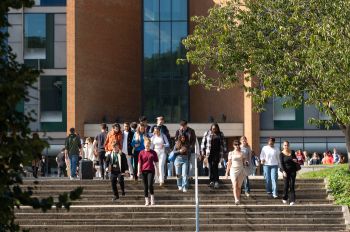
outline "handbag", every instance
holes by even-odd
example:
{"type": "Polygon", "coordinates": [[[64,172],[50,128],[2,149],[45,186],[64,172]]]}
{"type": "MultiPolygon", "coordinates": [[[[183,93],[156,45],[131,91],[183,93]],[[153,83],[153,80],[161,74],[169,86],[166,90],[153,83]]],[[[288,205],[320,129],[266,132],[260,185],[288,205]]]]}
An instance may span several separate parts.
{"type": "Polygon", "coordinates": [[[174,162],[176,158],[176,155],[173,150],[172,153],[171,151],[168,157],[168,161],[170,162],[174,162]]]}
{"type": "Polygon", "coordinates": [[[300,171],[301,169],[301,165],[299,163],[295,163],[296,167],[296,171],[300,171]]]}

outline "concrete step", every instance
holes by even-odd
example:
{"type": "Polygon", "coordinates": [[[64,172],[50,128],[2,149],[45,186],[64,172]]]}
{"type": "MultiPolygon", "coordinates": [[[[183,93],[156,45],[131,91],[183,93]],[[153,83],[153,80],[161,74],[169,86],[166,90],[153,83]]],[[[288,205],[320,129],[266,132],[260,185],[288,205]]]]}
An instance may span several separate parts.
{"type": "MultiPolygon", "coordinates": [[[[210,213],[221,212],[230,213],[234,212],[238,213],[263,212],[263,213],[270,212],[278,212],[282,213],[299,212],[309,211],[310,213],[315,212],[322,212],[326,213],[337,212],[342,212],[342,207],[340,206],[327,204],[301,205],[296,205],[292,206],[286,205],[254,205],[239,205],[237,206],[232,204],[218,205],[205,205],[201,204],[199,208],[200,212],[206,212],[210,213]]],[[[64,209],[52,209],[51,213],[95,213],[97,214],[102,213],[127,212],[131,213],[136,212],[179,212],[177,211],[186,212],[195,212],[195,205],[166,205],[144,206],[144,204],[140,205],[135,204],[131,205],[116,205],[110,204],[108,205],[99,205],[77,206],[73,205],[68,212],[64,209]]],[[[41,212],[30,207],[23,206],[15,212],[36,213],[41,212]]]]}
{"type": "MultiPolygon", "coordinates": [[[[195,231],[195,225],[151,225],[147,223],[143,225],[132,225],[128,226],[122,225],[62,225],[58,226],[54,225],[22,225],[23,228],[30,229],[37,232],[46,231],[55,231],[53,232],[63,231],[88,232],[92,231],[97,232],[114,231],[118,232],[123,231],[195,231]]],[[[260,225],[246,224],[228,224],[219,224],[201,225],[200,228],[201,231],[310,231],[310,224],[293,224],[289,226],[284,225],[258,224],[260,225]]],[[[327,225],[314,225],[312,229],[314,231],[345,231],[345,225],[333,224],[327,225]]]]}
{"type": "MultiPolygon", "coordinates": [[[[133,218],[123,219],[119,218],[99,219],[84,218],[76,219],[44,219],[40,218],[40,220],[24,219],[19,219],[15,220],[20,224],[29,225],[97,225],[127,225],[125,226],[134,225],[143,225],[147,224],[156,225],[193,225],[195,221],[195,217],[193,216],[189,218],[149,218],[147,214],[147,217],[141,218],[133,218]]],[[[268,221],[269,225],[282,225],[309,224],[310,226],[317,225],[317,226],[333,224],[340,224],[344,223],[344,218],[316,218],[305,218],[268,218],[270,217],[262,218],[236,218],[233,220],[229,217],[222,217],[220,218],[200,218],[200,225],[221,224],[225,224],[229,222],[231,226],[232,225],[241,224],[245,224],[248,220],[250,225],[258,225],[263,224],[268,221]]]]}
{"type": "MultiPolygon", "coordinates": [[[[213,218],[222,218],[226,217],[233,218],[243,218],[247,219],[254,218],[269,218],[274,219],[276,218],[281,219],[286,218],[290,219],[297,218],[312,219],[316,218],[319,219],[323,218],[325,219],[334,218],[343,219],[343,214],[342,212],[315,211],[311,212],[307,211],[295,211],[251,212],[204,212],[200,211],[200,218],[206,219],[213,218]]],[[[16,212],[16,219],[27,219],[27,220],[40,218],[41,219],[79,219],[83,218],[96,219],[141,219],[145,217],[145,212],[99,212],[98,214],[90,212],[81,213],[77,212],[54,213],[50,211],[46,213],[38,212],[32,213],[16,212]]],[[[181,210],[171,212],[146,212],[149,218],[192,218],[195,214],[193,209],[192,212],[184,212],[181,210]]]]}

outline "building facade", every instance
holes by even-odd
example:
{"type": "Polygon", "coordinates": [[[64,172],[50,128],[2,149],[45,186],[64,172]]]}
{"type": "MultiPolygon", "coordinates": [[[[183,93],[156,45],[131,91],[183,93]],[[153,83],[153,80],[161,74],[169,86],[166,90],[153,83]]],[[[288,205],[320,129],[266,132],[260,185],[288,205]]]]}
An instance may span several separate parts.
{"type": "Polygon", "coordinates": [[[311,151],[323,151],[335,147],[345,152],[344,135],[337,129],[328,131],[317,128],[307,123],[307,117],[312,116],[322,118],[316,109],[306,106],[299,109],[283,109],[281,99],[273,99],[266,104],[267,111],[259,115],[253,112],[251,99],[246,97],[242,89],[238,87],[223,91],[208,91],[199,86],[189,86],[188,81],[194,69],[191,65],[178,65],[175,60],[185,57],[186,52],[180,41],[195,29],[190,17],[200,15],[206,15],[209,8],[215,4],[213,0],[51,0],[36,0],[36,5],[29,9],[11,10],[8,16],[11,26],[8,30],[10,35],[8,42],[16,53],[18,61],[43,70],[34,90],[30,90],[31,101],[18,105],[25,113],[35,109],[38,120],[30,125],[33,131],[40,131],[53,138],[48,154],[56,154],[62,146],[67,129],[74,126],[82,137],[95,135],[101,122],[113,122],[136,121],[140,115],[146,115],[151,123],[155,121],[156,116],[163,114],[172,132],[177,128],[180,119],[187,119],[200,137],[208,129],[213,121],[220,123],[221,128],[231,140],[245,134],[257,152],[270,136],[276,137],[278,146],[285,139],[289,140],[293,148],[299,148],[311,151]]]}

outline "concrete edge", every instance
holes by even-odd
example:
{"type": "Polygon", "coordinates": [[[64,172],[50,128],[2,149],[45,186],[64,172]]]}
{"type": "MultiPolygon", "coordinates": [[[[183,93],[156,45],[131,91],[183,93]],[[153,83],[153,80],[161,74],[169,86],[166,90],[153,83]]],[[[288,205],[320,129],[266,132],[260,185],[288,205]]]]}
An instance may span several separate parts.
{"type": "Polygon", "coordinates": [[[349,207],[347,206],[342,206],[342,211],[344,215],[345,223],[346,227],[350,232],[350,214],[349,207]]]}

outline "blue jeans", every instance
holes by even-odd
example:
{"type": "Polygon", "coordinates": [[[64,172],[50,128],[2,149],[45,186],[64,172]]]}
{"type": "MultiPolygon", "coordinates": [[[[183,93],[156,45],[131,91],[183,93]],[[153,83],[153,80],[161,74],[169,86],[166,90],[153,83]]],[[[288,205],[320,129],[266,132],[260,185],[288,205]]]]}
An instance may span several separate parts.
{"type": "Polygon", "coordinates": [[[79,156],[77,155],[71,155],[69,156],[70,164],[71,177],[76,177],[76,173],[78,162],[78,160],[79,156]]]}
{"type": "Polygon", "coordinates": [[[278,178],[278,165],[264,165],[263,168],[265,180],[266,186],[266,191],[268,194],[272,192],[273,196],[278,196],[278,186],[277,182],[278,178]]]}
{"type": "Polygon", "coordinates": [[[175,160],[175,164],[174,162],[176,174],[177,180],[177,186],[179,187],[186,188],[188,180],[187,181],[188,165],[188,157],[186,156],[178,155],[175,160]]]}
{"type": "Polygon", "coordinates": [[[246,193],[250,193],[250,185],[248,176],[246,176],[243,183],[244,187],[245,194],[246,193]]]}

